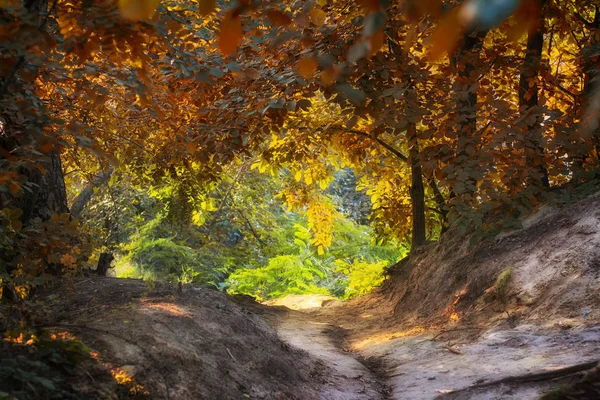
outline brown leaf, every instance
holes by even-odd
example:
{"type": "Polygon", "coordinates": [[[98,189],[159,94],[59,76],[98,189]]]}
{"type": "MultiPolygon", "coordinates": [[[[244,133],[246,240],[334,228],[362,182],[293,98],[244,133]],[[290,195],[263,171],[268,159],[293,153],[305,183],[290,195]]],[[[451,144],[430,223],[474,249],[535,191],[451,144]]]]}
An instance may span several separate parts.
{"type": "Polygon", "coordinates": [[[274,23],[274,25],[278,27],[285,26],[289,25],[292,21],[292,20],[288,15],[276,10],[268,10],[267,15],[268,19],[274,23]]]}
{"type": "Polygon", "coordinates": [[[357,0],[357,3],[361,5],[365,10],[369,12],[376,11],[380,10],[381,6],[379,0],[357,0]]]}
{"type": "Polygon", "coordinates": [[[328,86],[334,83],[338,77],[340,72],[339,70],[340,69],[335,66],[333,66],[333,67],[325,69],[321,74],[321,82],[324,86],[328,86]]]}
{"type": "Polygon", "coordinates": [[[216,6],[216,0],[198,0],[198,11],[199,11],[201,15],[206,16],[212,13],[214,10],[216,6]]]}
{"type": "Polygon", "coordinates": [[[197,144],[195,142],[191,142],[187,144],[186,149],[189,152],[187,153],[194,154],[197,148],[197,144]]]}
{"type": "Polygon", "coordinates": [[[385,43],[385,34],[383,29],[381,29],[374,33],[370,38],[370,51],[369,55],[372,56],[376,54],[383,46],[385,43]]]}
{"type": "Polygon", "coordinates": [[[136,21],[141,20],[146,20],[151,18],[154,14],[156,9],[160,3],[160,0],[119,0],[118,4],[121,15],[125,18],[136,21]]]}
{"type": "Polygon", "coordinates": [[[441,11],[441,4],[440,0],[416,0],[416,6],[420,12],[421,16],[428,15],[435,16],[439,16],[441,11]]]}
{"type": "Polygon", "coordinates": [[[235,16],[230,12],[225,15],[220,25],[218,41],[218,48],[224,55],[228,55],[236,51],[242,40],[243,34],[240,17],[239,16],[235,16]]]}
{"type": "Polygon", "coordinates": [[[51,143],[47,142],[40,146],[40,151],[43,153],[48,153],[53,150],[53,146],[51,143]]]}
{"type": "Polygon", "coordinates": [[[297,67],[298,73],[303,77],[307,79],[312,77],[317,70],[318,64],[316,60],[312,58],[303,58],[298,62],[297,67]]]}

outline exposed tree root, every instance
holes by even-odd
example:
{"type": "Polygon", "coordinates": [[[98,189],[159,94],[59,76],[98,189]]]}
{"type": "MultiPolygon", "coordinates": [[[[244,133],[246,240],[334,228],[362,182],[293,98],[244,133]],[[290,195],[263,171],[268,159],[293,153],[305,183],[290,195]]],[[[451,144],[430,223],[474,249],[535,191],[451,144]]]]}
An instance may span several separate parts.
{"type": "MultiPolygon", "coordinates": [[[[598,365],[599,361],[593,361],[574,365],[568,367],[550,371],[546,371],[522,375],[516,376],[510,376],[496,380],[476,384],[460,389],[447,393],[451,395],[461,392],[504,384],[517,383],[526,383],[546,381],[565,377],[577,373],[593,369],[598,365]]],[[[439,399],[444,396],[438,396],[439,399]]]]}

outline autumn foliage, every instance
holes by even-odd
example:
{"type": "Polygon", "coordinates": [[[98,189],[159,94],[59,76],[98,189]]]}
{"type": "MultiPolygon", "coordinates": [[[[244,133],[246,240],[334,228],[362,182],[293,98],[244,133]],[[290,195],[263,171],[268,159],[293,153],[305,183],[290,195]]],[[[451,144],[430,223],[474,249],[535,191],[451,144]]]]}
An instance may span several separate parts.
{"type": "Polygon", "coordinates": [[[357,188],[369,194],[372,204],[370,221],[379,238],[394,238],[418,246],[435,239],[453,223],[489,229],[497,227],[485,217],[494,213],[512,217],[543,200],[548,187],[595,178],[600,150],[598,69],[600,14],[593,0],[447,1],[320,0],[316,1],[112,0],[0,1],[0,278],[4,284],[25,275],[39,277],[67,271],[74,265],[92,264],[91,252],[77,222],[69,220],[68,206],[89,183],[98,190],[109,180],[97,178],[105,174],[126,178],[128,184],[170,199],[171,212],[190,222],[215,188],[239,165],[274,176],[288,175],[278,196],[292,212],[305,213],[318,255],[331,246],[336,210],[324,191],[333,183],[335,171],[348,168],[357,176],[357,188]]]}

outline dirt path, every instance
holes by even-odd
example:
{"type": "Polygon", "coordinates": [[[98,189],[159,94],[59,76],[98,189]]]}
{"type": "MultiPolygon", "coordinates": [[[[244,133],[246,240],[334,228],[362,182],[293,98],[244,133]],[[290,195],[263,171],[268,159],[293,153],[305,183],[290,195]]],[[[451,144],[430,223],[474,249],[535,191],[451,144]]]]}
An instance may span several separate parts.
{"type": "Polygon", "coordinates": [[[353,330],[353,323],[340,324],[330,317],[312,309],[307,312],[291,311],[281,315],[277,329],[280,337],[291,345],[304,350],[336,371],[326,388],[322,388],[322,399],[401,399],[422,400],[438,398],[451,399],[535,399],[557,385],[556,381],[543,380],[539,382],[493,384],[484,388],[464,390],[471,386],[508,377],[555,370],[577,364],[600,359],[600,325],[582,325],[568,329],[525,324],[512,329],[476,330],[480,333],[475,341],[466,338],[468,329],[458,329],[442,335],[436,332],[361,333],[353,330]]]}
{"type": "Polygon", "coordinates": [[[280,338],[295,347],[302,349],[334,370],[334,374],[328,379],[327,385],[319,390],[323,400],[373,400],[386,399],[386,389],[378,380],[375,375],[356,359],[352,353],[344,351],[336,341],[332,326],[326,323],[317,321],[306,314],[296,311],[290,311],[280,318],[277,328],[280,338]]]}

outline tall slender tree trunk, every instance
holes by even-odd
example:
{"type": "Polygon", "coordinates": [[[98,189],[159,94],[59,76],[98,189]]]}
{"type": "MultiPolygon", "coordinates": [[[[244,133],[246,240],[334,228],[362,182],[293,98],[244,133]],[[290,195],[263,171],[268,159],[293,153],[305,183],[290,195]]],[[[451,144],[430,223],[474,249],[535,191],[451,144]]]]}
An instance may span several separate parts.
{"type": "Polygon", "coordinates": [[[411,170],[411,185],[410,190],[412,214],[412,241],[411,248],[416,248],[426,244],[426,219],[425,196],[422,169],[422,161],[420,155],[417,131],[417,127],[415,111],[419,109],[419,102],[414,84],[409,75],[406,79],[408,89],[406,94],[404,107],[405,107],[404,115],[408,120],[408,124],[406,130],[406,136],[408,141],[409,153],[409,162],[411,170]]]}
{"type": "Polygon", "coordinates": [[[409,158],[411,170],[411,185],[410,192],[412,207],[412,248],[416,248],[425,244],[426,239],[425,196],[421,162],[419,153],[418,142],[416,135],[416,124],[411,122],[408,127],[407,132],[409,138],[410,154],[409,158]]]}
{"type": "Polygon", "coordinates": [[[527,180],[528,185],[548,188],[550,184],[545,159],[545,147],[543,143],[543,136],[541,130],[541,118],[538,101],[539,93],[538,78],[544,42],[544,17],[542,9],[546,0],[541,0],[539,6],[539,12],[534,28],[529,31],[527,40],[526,53],[520,76],[519,87],[519,100],[520,112],[524,119],[524,144],[526,156],[527,180]]]}
{"type": "Polygon", "coordinates": [[[461,198],[461,203],[468,204],[474,200],[477,192],[478,173],[481,164],[477,161],[476,151],[479,140],[476,136],[477,126],[477,101],[478,97],[473,87],[477,80],[473,75],[477,68],[477,61],[483,46],[483,42],[487,34],[487,30],[470,29],[465,35],[452,61],[456,76],[454,85],[456,114],[456,131],[457,135],[456,144],[455,161],[456,171],[452,193],[453,197],[461,198]]]}
{"type": "MultiPolygon", "coordinates": [[[[581,109],[580,114],[582,123],[578,138],[580,142],[585,142],[578,144],[581,149],[578,159],[578,161],[582,170],[586,159],[594,160],[598,163],[600,156],[600,70],[599,62],[600,58],[598,55],[600,50],[600,6],[595,6],[595,12],[593,22],[585,22],[586,27],[590,30],[589,40],[582,50],[582,55],[584,75],[584,87],[582,92],[580,105],[581,109]]],[[[577,170],[574,174],[574,179],[578,179],[577,170]]]]}

